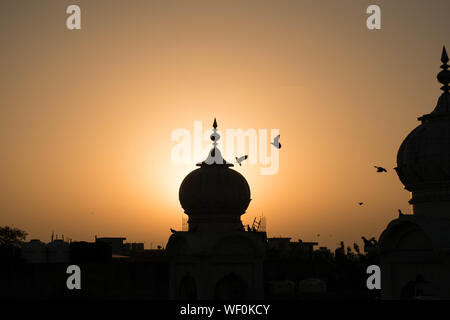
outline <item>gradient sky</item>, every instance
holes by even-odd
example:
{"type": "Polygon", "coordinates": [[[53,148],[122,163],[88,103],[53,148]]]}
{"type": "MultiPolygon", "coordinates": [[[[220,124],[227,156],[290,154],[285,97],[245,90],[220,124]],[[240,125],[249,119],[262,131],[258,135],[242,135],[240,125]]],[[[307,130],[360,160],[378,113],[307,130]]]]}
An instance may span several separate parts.
{"type": "Polygon", "coordinates": [[[1,77],[0,84],[0,225],[12,225],[28,231],[29,237],[49,241],[52,230],[75,240],[93,241],[94,236],[124,236],[130,241],[142,241],[148,247],[167,243],[171,228],[180,229],[183,210],[178,203],[178,189],[182,180],[196,165],[174,165],[170,157],[172,148],[171,133],[178,128],[193,130],[193,121],[202,120],[206,130],[216,116],[221,130],[229,128],[279,129],[281,134],[280,169],[277,175],[261,176],[259,164],[233,167],[248,179],[253,199],[243,221],[249,223],[262,212],[266,217],[268,236],[286,236],[335,248],[341,239],[348,245],[362,237],[378,237],[388,222],[396,217],[398,207],[409,214],[409,196],[394,172],[398,147],[407,134],[419,124],[417,117],[433,110],[440,92],[436,76],[439,70],[442,45],[450,46],[450,1],[334,1],[165,1],[60,0],[48,1],[2,0],[0,6],[1,77]],[[82,12],[82,30],[66,30],[66,6],[78,3],[82,12]],[[382,29],[373,31],[366,29],[366,7],[377,3],[381,8],[382,29]],[[376,174],[374,164],[386,166],[388,174],[376,174]]]}

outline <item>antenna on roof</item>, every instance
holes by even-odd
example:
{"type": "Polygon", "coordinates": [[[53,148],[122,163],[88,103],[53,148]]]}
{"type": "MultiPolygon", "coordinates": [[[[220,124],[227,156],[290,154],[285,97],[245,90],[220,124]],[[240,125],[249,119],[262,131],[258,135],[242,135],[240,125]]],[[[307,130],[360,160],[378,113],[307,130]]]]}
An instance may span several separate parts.
{"type": "Polygon", "coordinates": [[[260,222],[260,223],[258,231],[265,232],[266,232],[266,217],[262,214],[264,213],[261,213],[260,222]]]}

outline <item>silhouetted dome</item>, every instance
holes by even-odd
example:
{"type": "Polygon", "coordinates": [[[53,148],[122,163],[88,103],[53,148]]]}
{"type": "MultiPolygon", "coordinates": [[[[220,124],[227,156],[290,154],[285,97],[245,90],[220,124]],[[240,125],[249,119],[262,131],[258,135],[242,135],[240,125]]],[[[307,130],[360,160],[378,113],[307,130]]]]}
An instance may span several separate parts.
{"type": "Polygon", "coordinates": [[[193,171],[186,176],[181,185],[179,191],[179,200],[186,214],[204,214],[208,215],[219,214],[224,214],[240,216],[245,212],[250,202],[250,188],[245,178],[238,172],[229,168],[230,164],[210,164],[202,163],[200,168],[193,171]]]}
{"type": "Polygon", "coordinates": [[[179,191],[179,200],[186,214],[191,215],[225,215],[238,217],[243,214],[248,207],[250,200],[250,188],[245,178],[238,172],[229,168],[234,165],[223,159],[220,151],[217,147],[217,141],[221,138],[217,131],[217,122],[214,118],[213,128],[213,132],[210,137],[213,143],[213,146],[208,155],[207,159],[201,163],[196,165],[201,167],[193,171],[186,176],[181,185],[179,191]]]}
{"type": "Polygon", "coordinates": [[[399,149],[397,156],[397,173],[401,181],[409,191],[415,191],[429,189],[441,189],[450,187],[450,94],[448,90],[449,73],[446,63],[448,60],[444,47],[442,58],[443,65],[441,66],[444,70],[439,73],[438,80],[445,85],[441,88],[444,92],[439,98],[437,105],[432,113],[423,116],[419,118],[422,123],[411,132],[404,140],[399,149]]]}
{"type": "MultiPolygon", "coordinates": [[[[450,181],[450,112],[438,114],[434,112],[421,118],[422,124],[415,128],[406,138],[400,146],[397,157],[397,172],[401,181],[408,190],[414,189],[414,185],[446,181],[450,181]]],[[[435,109],[449,108],[449,99],[448,94],[444,94],[448,97],[441,96],[442,104],[435,109]]]]}

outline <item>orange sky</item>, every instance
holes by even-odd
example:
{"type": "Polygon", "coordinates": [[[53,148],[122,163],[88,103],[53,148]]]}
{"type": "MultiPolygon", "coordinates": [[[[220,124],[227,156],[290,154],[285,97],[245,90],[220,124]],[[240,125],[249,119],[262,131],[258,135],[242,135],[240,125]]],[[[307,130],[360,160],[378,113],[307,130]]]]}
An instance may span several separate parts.
{"type": "Polygon", "coordinates": [[[378,236],[389,221],[396,217],[398,208],[409,213],[408,196],[393,170],[398,147],[407,134],[418,124],[417,117],[433,110],[440,92],[436,77],[442,45],[450,46],[449,1],[195,1],[34,1],[2,0],[0,4],[0,40],[2,50],[0,88],[0,225],[13,225],[27,231],[30,237],[48,241],[52,230],[75,240],[93,240],[94,236],[124,236],[130,241],[142,241],[148,247],[167,242],[170,227],[180,230],[182,211],[178,199],[178,188],[183,179],[196,165],[175,165],[170,158],[172,148],[171,133],[178,128],[193,130],[193,121],[202,120],[205,131],[216,116],[221,130],[229,128],[279,129],[282,137],[279,173],[271,176],[260,175],[260,165],[246,165],[234,167],[248,179],[253,199],[243,221],[248,224],[261,212],[267,217],[268,236],[287,236],[306,241],[319,240],[320,244],[335,248],[341,239],[348,245],[364,236],[378,236]],[[82,9],[82,30],[66,30],[66,6],[77,3],[82,9]],[[370,3],[381,6],[382,30],[371,31],[366,28],[366,8],[370,3]],[[375,174],[374,163],[386,167],[388,174],[375,174]]]}

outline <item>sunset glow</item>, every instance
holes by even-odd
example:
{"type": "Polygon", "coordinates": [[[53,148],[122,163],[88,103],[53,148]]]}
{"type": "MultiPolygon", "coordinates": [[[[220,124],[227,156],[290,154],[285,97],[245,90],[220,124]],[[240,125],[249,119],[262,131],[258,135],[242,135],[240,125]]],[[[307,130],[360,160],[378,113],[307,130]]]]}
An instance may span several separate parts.
{"type": "Polygon", "coordinates": [[[0,224],[17,226],[29,233],[29,237],[49,241],[52,230],[75,240],[91,240],[96,236],[124,236],[127,240],[144,242],[146,247],[166,244],[171,228],[180,229],[183,211],[178,200],[178,189],[184,177],[195,168],[196,163],[177,165],[171,162],[172,132],[180,127],[192,130],[194,121],[201,121],[205,130],[210,130],[215,116],[223,133],[227,128],[280,129],[283,147],[280,151],[279,170],[276,175],[260,175],[260,164],[235,165],[233,169],[244,175],[250,185],[252,202],[242,220],[245,225],[261,214],[266,215],[268,236],[282,236],[311,241],[333,248],[342,240],[349,244],[361,241],[361,236],[377,237],[389,221],[397,215],[397,208],[409,213],[409,193],[404,189],[395,172],[397,150],[406,135],[418,124],[417,117],[432,111],[440,94],[439,85],[435,80],[443,41],[450,45],[450,38],[443,39],[441,30],[450,30],[447,1],[434,1],[434,8],[423,1],[377,1],[384,6],[383,29],[373,33],[365,28],[365,1],[328,2],[314,1],[154,1],[98,1],[80,1],[85,13],[82,31],[70,32],[64,28],[64,10],[71,1],[1,1],[0,10],[2,52],[0,88],[0,224]],[[389,170],[386,174],[376,174],[373,165],[381,165],[389,170]],[[402,11],[407,3],[411,10],[402,11]]]}

